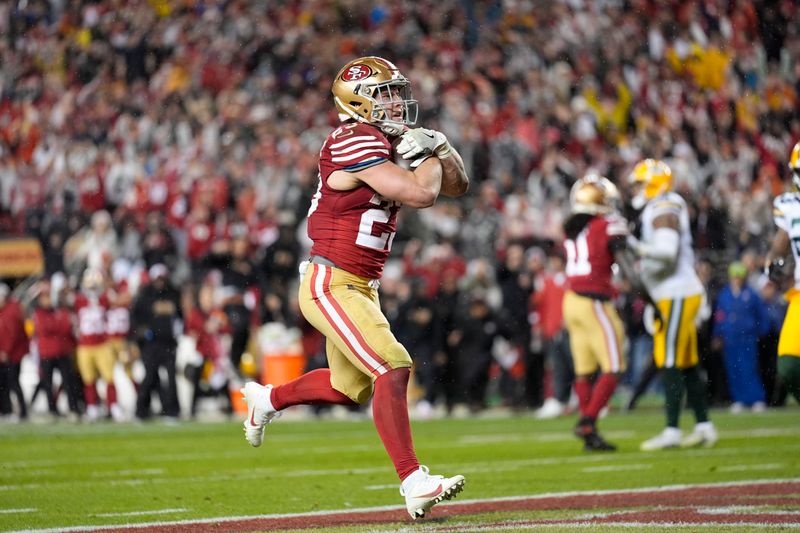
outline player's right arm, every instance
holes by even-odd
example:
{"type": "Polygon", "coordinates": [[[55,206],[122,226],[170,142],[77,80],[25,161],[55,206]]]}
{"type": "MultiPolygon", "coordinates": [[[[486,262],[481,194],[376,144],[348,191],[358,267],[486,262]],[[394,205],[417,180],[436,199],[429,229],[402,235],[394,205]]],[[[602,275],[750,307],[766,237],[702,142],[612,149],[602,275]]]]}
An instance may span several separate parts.
{"type": "Polygon", "coordinates": [[[386,199],[400,202],[404,205],[416,208],[423,208],[432,206],[440,193],[442,182],[442,165],[438,158],[432,157],[422,162],[415,170],[408,170],[389,161],[354,172],[349,172],[342,170],[333,171],[327,181],[328,186],[336,190],[344,191],[354,189],[363,183],[369,186],[386,199]]]}
{"type": "Polygon", "coordinates": [[[770,249],[766,256],[765,261],[764,270],[768,277],[772,278],[780,275],[782,264],[789,252],[791,243],[789,233],[790,223],[784,211],[784,194],[774,199],[773,210],[774,221],[777,227],[777,231],[772,241],[770,249]]]}

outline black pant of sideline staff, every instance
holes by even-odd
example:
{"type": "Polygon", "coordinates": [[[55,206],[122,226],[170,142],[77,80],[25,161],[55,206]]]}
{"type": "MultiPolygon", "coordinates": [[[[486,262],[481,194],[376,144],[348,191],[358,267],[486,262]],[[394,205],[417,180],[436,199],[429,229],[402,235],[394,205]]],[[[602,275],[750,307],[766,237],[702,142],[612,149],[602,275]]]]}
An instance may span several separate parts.
{"type": "Polygon", "coordinates": [[[178,418],[179,414],[179,408],[176,383],[176,348],[175,344],[153,343],[144,343],[142,347],[141,360],[145,368],[145,375],[140,385],[137,399],[136,414],[137,418],[144,419],[151,417],[151,402],[152,394],[157,388],[162,408],[161,415],[178,418]],[[164,386],[160,386],[159,367],[165,368],[167,375],[167,382],[164,386]]]}
{"type": "Polygon", "coordinates": [[[19,416],[22,420],[27,418],[27,408],[23,393],[19,382],[21,363],[0,363],[0,415],[7,415],[12,414],[12,407],[10,393],[16,395],[19,408],[19,416]]]}
{"type": "Polygon", "coordinates": [[[62,384],[62,389],[66,392],[68,401],[69,410],[74,413],[79,414],[78,399],[78,385],[76,376],[73,367],[73,363],[69,355],[59,356],[59,357],[40,360],[40,386],[44,392],[47,398],[49,410],[51,414],[58,415],[57,404],[57,398],[53,390],[52,383],[54,370],[58,369],[61,376],[62,384]]]}

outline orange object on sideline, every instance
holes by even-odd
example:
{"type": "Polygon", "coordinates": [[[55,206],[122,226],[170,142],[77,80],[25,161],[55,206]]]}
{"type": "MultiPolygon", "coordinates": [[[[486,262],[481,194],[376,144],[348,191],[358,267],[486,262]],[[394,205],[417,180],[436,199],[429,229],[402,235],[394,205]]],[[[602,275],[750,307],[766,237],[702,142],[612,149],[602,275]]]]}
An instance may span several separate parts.
{"type": "Polygon", "coordinates": [[[306,358],[303,354],[293,353],[288,353],[264,355],[263,358],[261,381],[263,384],[282,385],[299,377],[303,374],[306,364],[306,358]]]}
{"type": "Polygon", "coordinates": [[[244,415],[247,413],[248,409],[247,405],[242,394],[239,389],[235,387],[230,387],[229,391],[233,412],[240,415],[244,415]]]}

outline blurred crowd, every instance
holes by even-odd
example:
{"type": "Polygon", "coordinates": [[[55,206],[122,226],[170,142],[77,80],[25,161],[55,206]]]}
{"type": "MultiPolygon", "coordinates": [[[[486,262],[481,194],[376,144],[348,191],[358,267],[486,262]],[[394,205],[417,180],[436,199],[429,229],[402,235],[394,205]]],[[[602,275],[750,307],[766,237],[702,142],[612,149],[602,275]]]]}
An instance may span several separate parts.
{"type": "MultiPolygon", "coordinates": [[[[131,311],[156,266],[178,293],[176,339],[190,330],[190,310],[205,307],[208,317],[194,321],[196,344],[231,361],[236,375],[254,328],[276,322],[301,329],[310,360],[320,352],[319,341],[293,310],[296,267],[306,255],[305,215],[317,182],[317,151],[338,119],[330,95],[331,78],[348,58],[374,54],[390,58],[412,82],[422,125],[443,131],[462,154],[473,184],[470,195],[420,212],[404,209],[382,288],[383,303],[399,337],[419,361],[417,377],[426,404],[486,406],[488,386],[508,404],[534,406],[556,392],[545,377],[545,352],[558,349],[561,328],[554,311],[562,262],[559,252],[570,184],[590,169],[622,185],[633,163],[645,156],[663,159],[672,167],[677,189],[689,202],[700,270],[712,296],[725,284],[727,264],[741,257],[751,283],[782,321],[779,290],[757,276],[772,230],[770,201],[787,186],[786,159],[800,136],[800,5],[790,0],[720,0],[655,2],[651,0],[467,1],[362,3],[351,0],[218,1],[188,0],[26,0],[0,4],[0,234],[36,236],[45,250],[45,280],[79,293],[88,269],[106,291],[128,286],[131,311]],[[229,339],[209,349],[200,336],[229,339]]],[[[706,344],[713,392],[723,403],[730,397],[710,332],[706,344]]],[[[31,314],[43,289],[22,284],[13,292],[31,314]]],[[[629,310],[629,331],[641,331],[639,302],[625,302],[624,291],[619,304],[629,310]]],[[[146,340],[146,318],[128,333],[133,346],[146,340]]],[[[646,353],[646,339],[632,335],[632,353],[646,353]]],[[[633,363],[632,387],[646,369],[633,363]]],[[[62,304],[77,312],[70,298],[62,304]]]]}

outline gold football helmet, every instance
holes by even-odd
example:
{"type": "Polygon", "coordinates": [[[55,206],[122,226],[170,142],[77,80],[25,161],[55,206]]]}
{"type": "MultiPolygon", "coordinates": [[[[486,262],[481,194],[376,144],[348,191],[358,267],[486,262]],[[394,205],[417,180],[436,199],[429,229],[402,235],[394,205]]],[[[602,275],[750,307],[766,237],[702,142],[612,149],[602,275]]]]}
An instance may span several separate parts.
{"type": "Polygon", "coordinates": [[[416,123],[418,110],[417,101],[412,98],[410,81],[404,77],[393,63],[375,55],[354,60],[345,65],[336,76],[332,86],[332,91],[340,120],[344,121],[353,119],[362,122],[376,125],[389,135],[400,135],[406,127],[416,123]]]}
{"type": "Polygon", "coordinates": [[[789,168],[792,173],[792,180],[794,188],[800,193],[800,141],[794,147],[791,154],[789,164],[789,168]]]}
{"type": "Polygon", "coordinates": [[[618,208],[620,196],[618,189],[610,180],[596,173],[590,173],[575,182],[570,191],[570,208],[572,214],[589,214],[593,215],[610,213],[618,208]]]}
{"type": "Polygon", "coordinates": [[[662,161],[653,159],[646,159],[637,163],[630,175],[628,180],[632,187],[633,196],[631,200],[631,205],[636,209],[641,209],[650,200],[672,189],[672,175],[670,167],[662,161]]]}

